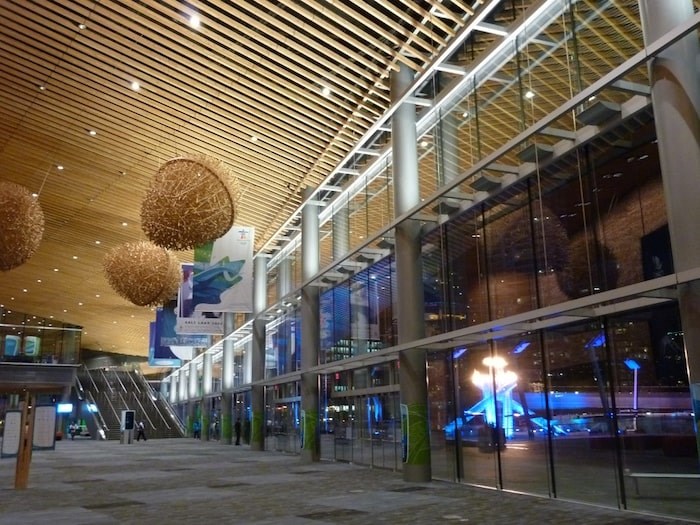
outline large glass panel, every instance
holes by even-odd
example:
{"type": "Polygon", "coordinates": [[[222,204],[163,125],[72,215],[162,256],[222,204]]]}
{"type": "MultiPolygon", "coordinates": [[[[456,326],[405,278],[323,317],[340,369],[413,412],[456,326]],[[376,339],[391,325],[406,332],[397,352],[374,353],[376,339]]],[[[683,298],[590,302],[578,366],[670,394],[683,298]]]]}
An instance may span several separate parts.
{"type": "Polygon", "coordinates": [[[572,9],[565,13],[566,37],[562,42],[575,57],[575,63],[569,67],[575,74],[578,81],[573,85],[579,87],[573,94],[599,80],[604,74],[618,66],[641,49],[643,44],[638,0],[608,1],[595,3],[581,2],[571,3],[572,9]],[[607,52],[601,53],[599,46],[593,45],[580,45],[581,42],[603,42],[607,42],[607,52]],[[624,25],[624,30],[621,29],[620,24],[624,25]]]}
{"type": "Polygon", "coordinates": [[[367,202],[366,200],[368,223],[370,227],[368,233],[369,237],[376,235],[377,231],[387,226],[394,219],[393,184],[390,178],[391,171],[385,166],[378,175],[374,177],[367,187],[367,202]]]}
{"type": "MultiPolygon", "coordinates": [[[[486,237],[488,280],[490,312],[491,319],[498,319],[533,309],[537,306],[536,282],[537,266],[533,243],[538,216],[532,215],[527,190],[490,209],[485,213],[486,225],[485,229],[486,237]]],[[[538,208],[533,205],[533,210],[538,208]]]]}
{"type": "MultiPolygon", "coordinates": [[[[369,231],[369,221],[368,206],[370,195],[366,186],[363,191],[355,195],[348,204],[347,208],[347,212],[349,216],[349,229],[347,234],[346,245],[349,249],[353,249],[366,241],[369,231]]],[[[367,175],[362,176],[367,180],[367,175]]]]}
{"type": "Polygon", "coordinates": [[[457,457],[455,412],[454,389],[452,363],[452,353],[444,352],[429,352],[427,356],[428,391],[431,455],[431,470],[433,478],[451,481],[456,481],[459,475],[457,469],[457,457]]]}
{"type": "Polygon", "coordinates": [[[474,209],[445,224],[446,274],[443,278],[448,282],[447,289],[452,329],[475,325],[489,320],[489,315],[485,247],[484,242],[485,238],[480,210],[474,209]]]}
{"type": "Polygon", "coordinates": [[[486,290],[485,253],[481,225],[480,210],[473,209],[430,231],[423,240],[422,259],[426,325],[426,336],[446,332],[488,320],[488,309],[486,290]]]}
{"type": "Polygon", "coordinates": [[[53,320],[19,312],[0,306],[0,361],[25,362],[60,363],[64,364],[77,362],[80,347],[81,327],[53,320]]]}
{"type": "Polygon", "coordinates": [[[491,363],[493,382],[490,388],[496,388],[495,396],[497,409],[496,414],[501,418],[497,425],[504,430],[505,444],[500,455],[502,484],[504,489],[545,495],[549,495],[549,472],[548,435],[551,429],[546,410],[541,346],[538,334],[532,333],[493,341],[494,354],[491,363]]]}
{"type": "Polygon", "coordinates": [[[612,417],[611,382],[606,333],[600,323],[593,322],[589,324],[563,327],[544,331],[544,347],[547,364],[547,402],[549,410],[548,435],[552,449],[554,476],[553,492],[557,497],[617,507],[617,476],[615,422],[612,417]]]}
{"type": "Polygon", "coordinates": [[[320,301],[321,335],[321,354],[320,359],[322,363],[340,360],[352,357],[352,347],[350,317],[350,289],[349,282],[344,282],[324,292],[321,296],[320,301]]]}
{"type": "Polygon", "coordinates": [[[283,314],[276,320],[268,325],[266,331],[267,348],[265,365],[266,371],[266,377],[272,377],[297,370],[300,365],[301,334],[300,325],[300,309],[296,307],[283,314]]]}
{"type": "Polygon", "coordinates": [[[685,357],[683,336],[676,304],[670,302],[665,306],[637,311],[609,320],[610,344],[614,351],[614,369],[616,377],[615,406],[620,434],[627,508],[663,514],[699,519],[700,515],[696,497],[698,480],[682,476],[698,476],[698,452],[685,357]],[[659,474],[663,477],[633,477],[645,474],[659,474]]]}
{"type": "Polygon", "coordinates": [[[499,487],[499,468],[498,457],[505,443],[501,418],[502,410],[498,404],[498,396],[493,393],[494,376],[493,357],[489,343],[454,349],[453,355],[456,385],[457,409],[456,419],[446,427],[446,438],[454,436],[455,444],[461,452],[463,478],[465,482],[494,487],[499,487]]]}

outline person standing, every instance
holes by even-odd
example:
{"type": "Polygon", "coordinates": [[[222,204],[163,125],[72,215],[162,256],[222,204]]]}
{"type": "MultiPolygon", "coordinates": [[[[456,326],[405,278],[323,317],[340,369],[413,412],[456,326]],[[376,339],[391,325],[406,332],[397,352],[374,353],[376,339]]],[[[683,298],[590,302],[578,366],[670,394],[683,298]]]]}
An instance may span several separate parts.
{"type": "Polygon", "coordinates": [[[147,439],[145,433],[145,426],[143,421],[140,421],[137,425],[137,433],[136,440],[139,441],[142,437],[145,442],[147,439]]]}
{"type": "Polygon", "coordinates": [[[199,420],[195,420],[193,424],[193,438],[196,439],[200,439],[201,437],[201,424],[199,420]]]}
{"type": "Polygon", "coordinates": [[[240,445],[241,431],[241,423],[240,418],[241,417],[237,418],[234,424],[235,441],[235,445],[240,445]]]}

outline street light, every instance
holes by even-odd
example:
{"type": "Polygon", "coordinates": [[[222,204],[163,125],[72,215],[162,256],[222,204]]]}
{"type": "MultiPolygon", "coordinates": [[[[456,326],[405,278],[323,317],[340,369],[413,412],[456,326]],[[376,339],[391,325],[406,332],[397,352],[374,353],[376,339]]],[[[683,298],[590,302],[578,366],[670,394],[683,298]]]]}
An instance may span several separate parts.
{"type": "Polygon", "coordinates": [[[631,370],[633,371],[633,410],[636,412],[638,408],[638,370],[642,367],[639,363],[634,360],[630,358],[624,359],[624,364],[631,370]]]}

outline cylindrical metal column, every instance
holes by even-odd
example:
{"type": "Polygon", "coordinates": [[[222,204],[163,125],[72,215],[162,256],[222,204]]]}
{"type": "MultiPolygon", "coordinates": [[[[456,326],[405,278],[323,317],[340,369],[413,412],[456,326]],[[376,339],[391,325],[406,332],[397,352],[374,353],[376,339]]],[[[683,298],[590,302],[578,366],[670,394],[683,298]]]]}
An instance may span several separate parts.
{"type": "Polygon", "coordinates": [[[213,388],[213,357],[211,353],[205,352],[203,355],[202,378],[201,416],[201,438],[204,442],[209,439],[210,414],[210,405],[211,401],[209,396],[212,394],[213,388]]]}
{"type": "Polygon", "coordinates": [[[189,435],[191,436],[193,431],[193,427],[196,417],[196,411],[195,409],[198,398],[197,386],[198,388],[198,373],[196,363],[193,359],[188,366],[189,371],[188,376],[188,393],[186,427],[189,435]]]}
{"type": "MultiPolygon", "coordinates": [[[[285,258],[277,265],[277,298],[283,298],[292,292],[292,262],[290,258],[285,258]]],[[[285,338],[279,349],[280,352],[277,365],[278,366],[277,373],[280,374],[291,372],[292,355],[293,341],[289,340],[285,338]]]]}
{"type": "MultiPolygon", "coordinates": [[[[260,255],[255,259],[254,274],[253,313],[254,319],[253,323],[251,367],[251,383],[265,379],[265,356],[266,322],[264,317],[258,317],[265,311],[267,300],[267,260],[264,256],[260,255]]],[[[264,386],[253,384],[251,391],[252,418],[251,425],[250,444],[251,450],[258,451],[264,450],[265,411],[264,386]]]]}
{"type": "Polygon", "coordinates": [[[202,391],[203,395],[210,395],[213,390],[213,380],[212,382],[213,374],[213,358],[211,353],[207,352],[203,354],[202,379],[202,391]]]}
{"type": "Polygon", "coordinates": [[[281,260],[277,266],[277,274],[276,289],[278,300],[284,297],[292,291],[292,268],[291,261],[288,257],[281,260]]]}
{"type": "Polygon", "coordinates": [[[188,399],[194,401],[198,396],[198,374],[197,365],[194,360],[189,362],[188,388],[188,399]]]}
{"type": "MultiPolygon", "coordinates": [[[[401,351],[399,358],[402,428],[407,430],[403,471],[404,480],[415,482],[430,481],[431,475],[425,351],[418,349],[401,351]]],[[[397,305],[398,337],[399,344],[410,342],[424,337],[424,305],[422,273],[420,226],[419,221],[408,219],[395,228],[395,248],[397,288],[398,292],[397,305]]],[[[420,198],[416,144],[415,105],[405,102],[397,109],[392,119],[392,139],[395,213],[398,217],[420,203],[420,198]]],[[[402,63],[398,72],[392,74],[391,89],[392,100],[397,100],[411,84],[415,73],[402,63]]]]}
{"type": "MultiPolygon", "coordinates": [[[[232,392],[234,384],[234,341],[231,339],[225,339],[223,343],[222,372],[222,391],[221,406],[220,439],[221,444],[232,444],[232,426],[233,396],[232,392]]],[[[223,313],[224,319],[224,335],[225,337],[234,331],[234,314],[230,312],[223,313]]]]}
{"type": "Polygon", "coordinates": [[[178,391],[178,401],[181,403],[187,401],[187,370],[185,366],[180,368],[178,375],[179,386],[178,391]]]}
{"type": "Polygon", "coordinates": [[[171,405],[176,403],[178,400],[178,375],[174,374],[170,376],[169,399],[171,405]]]}
{"type": "MultiPolygon", "coordinates": [[[[317,365],[320,342],[319,297],[318,287],[309,284],[302,289],[301,310],[302,325],[301,376],[301,423],[302,441],[301,458],[303,462],[314,462],[320,460],[319,397],[319,385],[318,374],[307,371],[317,365]]],[[[319,221],[317,204],[307,203],[302,212],[302,279],[304,283],[319,272],[319,221]]],[[[312,189],[306,188],[303,195],[304,201],[313,193],[312,189]]]]}
{"type": "Polygon", "coordinates": [[[348,253],[350,246],[350,220],[349,207],[347,202],[343,202],[343,206],[336,210],[333,216],[332,223],[333,231],[332,242],[332,253],[334,261],[341,259],[348,253]]]}
{"type": "MultiPolygon", "coordinates": [[[[665,195],[674,266],[676,272],[686,271],[700,266],[700,207],[696,204],[697,189],[700,185],[700,83],[697,68],[697,61],[700,51],[696,32],[691,32],[651,61],[650,74],[652,81],[651,91],[665,195]]],[[[700,428],[700,283],[692,282],[678,286],[680,315],[683,329],[692,400],[696,422],[696,428],[700,428]]],[[[650,44],[694,15],[694,6],[692,0],[639,0],[645,44],[650,44]]],[[[700,452],[700,434],[696,434],[697,445],[700,452]]]]}

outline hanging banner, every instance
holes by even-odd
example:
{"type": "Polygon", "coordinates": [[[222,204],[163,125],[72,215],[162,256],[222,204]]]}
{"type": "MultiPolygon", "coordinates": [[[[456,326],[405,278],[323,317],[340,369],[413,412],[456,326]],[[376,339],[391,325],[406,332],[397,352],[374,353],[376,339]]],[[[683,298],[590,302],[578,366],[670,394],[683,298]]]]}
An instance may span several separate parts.
{"type": "Polygon", "coordinates": [[[178,292],[177,317],[175,330],[177,334],[202,334],[223,335],[223,318],[219,312],[207,312],[200,310],[195,311],[193,304],[194,274],[194,264],[186,263],[182,265],[182,280],[178,292]]]}
{"type": "MultiPolygon", "coordinates": [[[[184,334],[177,334],[175,330],[177,318],[177,301],[173,300],[156,310],[155,335],[153,358],[155,362],[162,359],[170,360],[174,359],[182,361],[192,359],[194,347],[206,347],[210,346],[210,337],[206,335],[184,334]]],[[[181,364],[173,366],[181,366],[181,364]]]]}
{"type": "Polygon", "coordinates": [[[192,306],[195,312],[253,312],[253,266],[254,228],[235,226],[220,238],[195,249],[194,260],[193,298],[192,306]]]}
{"type": "MultiPolygon", "coordinates": [[[[151,322],[149,326],[149,338],[148,361],[149,366],[158,367],[180,367],[182,363],[181,359],[171,358],[162,358],[164,357],[157,358],[155,357],[156,353],[156,322],[151,322]]],[[[169,348],[166,352],[170,352],[169,348]]],[[[158,353],[162,355],[162,351],[158,353]]]]}

